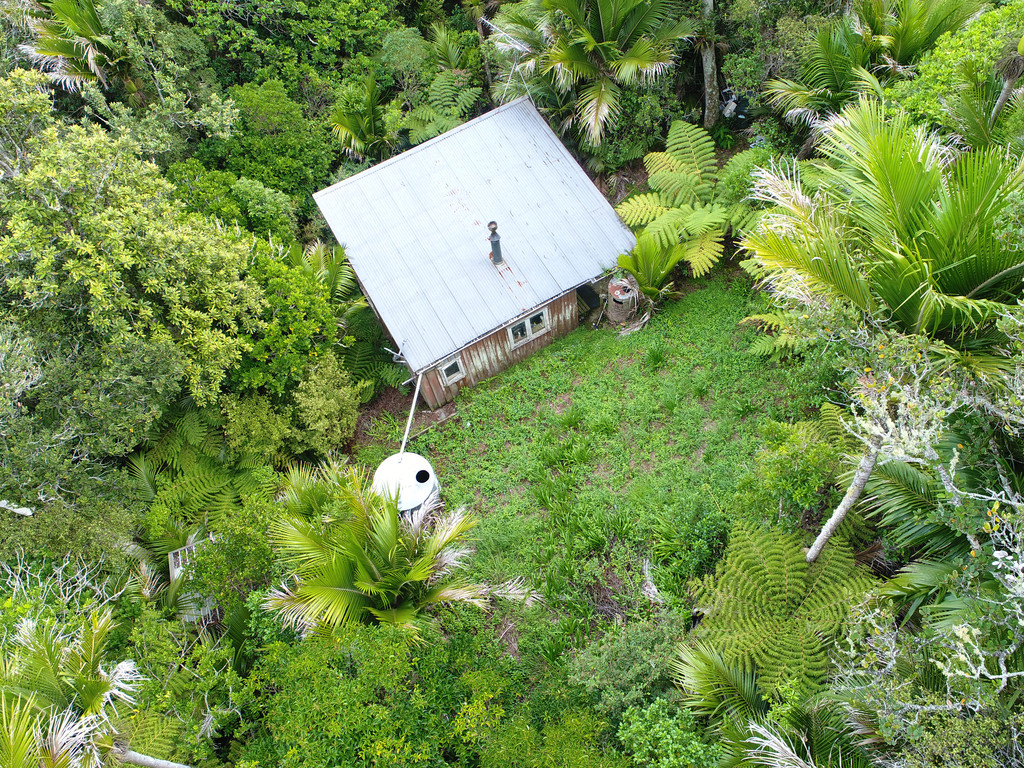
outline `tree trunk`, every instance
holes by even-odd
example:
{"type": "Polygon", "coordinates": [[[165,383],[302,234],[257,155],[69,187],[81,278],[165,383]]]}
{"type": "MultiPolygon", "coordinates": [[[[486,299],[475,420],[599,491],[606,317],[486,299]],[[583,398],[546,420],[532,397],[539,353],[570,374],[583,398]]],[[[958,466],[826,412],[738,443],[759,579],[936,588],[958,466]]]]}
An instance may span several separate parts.
{"type": "Polygon", "coordinates": [[[144,768],[191,768],[190,766],[141,754],[127,749],[117,753],[120,760],[124,763],[140,766],[144,768]]]}
{"type": "Polygon", "coordinates": [[[999,115],[1012,94],[1017,82],[1018,78],[1005,78],[1003,87],[991,114],[989,120],[990,127],[994,128],[999,115]]]}
{"type": "Polygon", "coordinates": [[[816,145],[816,136],[813,126],[809,129],[810,131],[808,137],[796,155],[796,160],[805,160],[810,158],[814,153],[816,145]]]}
{"type": "Polygon", "coordinates": [[[486,39],[483,26],[482,16],[475,19],[475,24],[477,29],[481,47],[480,53],[484,69],[488,93],[493,85],[492,77],[486,53],[484,49],[484,43],[486,39]]]}
{"type": "Polygon", "coordinates": [[[702,15],[710,36],[705,42],[702,51],[705,111],[704,120],[704,128],[710,132],[718,123],[721,115],[720,100],[716,54],[713,31],[714,25],[714,0],[703,0],[703,10],[702,15]]]}
{"type": "Polygon", "coordinates": [[[811,563],[815,562],[826,544],[841,524],[850,510],[860,497],[876,463],[882,441],[881,437],[875,437],[870,440],[868,452],[864,456],[845,495],[825,525],[806,555],[806,562],[811,563]]]}

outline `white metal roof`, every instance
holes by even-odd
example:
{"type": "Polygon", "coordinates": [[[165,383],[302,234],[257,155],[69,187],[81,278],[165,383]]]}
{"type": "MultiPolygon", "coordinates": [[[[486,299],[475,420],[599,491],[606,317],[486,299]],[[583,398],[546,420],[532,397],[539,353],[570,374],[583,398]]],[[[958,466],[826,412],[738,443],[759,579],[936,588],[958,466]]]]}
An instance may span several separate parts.
{"type": "Polygon", "coordinates": [[[509,103],[313,195],[338,241],[342,244],[370,300],[414,371],[421,371],[530,310],[608,271],[635,243],[634,237],[526,97],[509,103]],[[488,221],[497,221],[504,264],[497,268],[489,261],[488,221]]]}

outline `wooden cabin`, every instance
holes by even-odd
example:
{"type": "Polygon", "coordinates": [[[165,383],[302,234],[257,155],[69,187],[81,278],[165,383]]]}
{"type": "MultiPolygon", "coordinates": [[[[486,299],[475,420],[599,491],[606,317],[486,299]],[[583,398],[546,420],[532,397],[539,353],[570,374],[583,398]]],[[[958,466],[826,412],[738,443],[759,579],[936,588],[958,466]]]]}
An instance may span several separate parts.
{"type": "Polygon", "coordinates": [[[635,238],[527,98],[520,98],[313,195],[336,238],[344,247],[366,297],[393,340],[414,378],[422,375],[421,394],[432,409],[452,400],[459,389],[490,377],[578,326],[577,291],[604,277],[635,244],[635,238]]]}

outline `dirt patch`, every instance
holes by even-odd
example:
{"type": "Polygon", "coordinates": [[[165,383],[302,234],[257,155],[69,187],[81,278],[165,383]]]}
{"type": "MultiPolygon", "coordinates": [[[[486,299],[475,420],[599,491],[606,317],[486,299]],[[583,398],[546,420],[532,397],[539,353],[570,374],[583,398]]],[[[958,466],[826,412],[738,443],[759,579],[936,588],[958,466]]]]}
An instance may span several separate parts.
{"type": "Polygon", "coordinates": [[[572,398],[567,392],[554,398],[550,403],[550,410],[557,415],[561,415],[572,406],[572,398]]]}
{"type": "Polygon", "coordinates": [[[703,432],[711,432],[717,429],[717,421],[710,419],[706,419],[703,424],[703,432]]]}
{"type": "Polygon", "coordinates": [[[354,453],[358,447],[371,444],[376,442],[368,433],[375,422],[380,420],[385,413],[397,419],[407,415],[412,399],[412,393],[403,395],[397,388],[389,387],[369,403],[361,408],[358,414],[355,433],[348,447],[346,452],[350,454],[354,453]]]}
{"type": "Polygon", "coordinates": [[[612,174],[605,175],[601,174],[596,177],[595,184],[612,205],[617,205],[634,192],[647,188],[648,173],[640,158],[629,165],[612,174]]]}
{"type": "Polygon", "coordinates": [[[695,464],[699,463],[703,460],[707,447],[707,443],[703,442],[692,455],[692,462],[695,464]]]}
{"type": "Polygon", "coordinates": [[[616,595],[621,590],[623,583],[614,570],[613,566],[607,565],[602,574],[602,578],[587,585],[586,590],[595,612],[613,620],[621,620],[625,615],[623,608],[616,599],[616,595]]]}
{"type": "Polygon", "coordinates": [[[498,629],[498,640],[504,647],[507,654],[516,660],[520,660],[520,655],[518,641],[518,633],[514,624],[508,617],[503,617],[500,622],[498,629]]]}

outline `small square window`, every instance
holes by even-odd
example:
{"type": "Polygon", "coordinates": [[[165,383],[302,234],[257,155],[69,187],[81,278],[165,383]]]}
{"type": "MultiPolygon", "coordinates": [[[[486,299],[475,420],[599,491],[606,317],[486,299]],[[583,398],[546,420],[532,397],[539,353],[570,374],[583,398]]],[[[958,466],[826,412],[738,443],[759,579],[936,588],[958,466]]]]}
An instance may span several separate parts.
{"type": "Polygon", "coordinates": [[[545,309],[513,324],[508,329],[512,349],[535,338],[548,331],[548,325],[547,310],[545,309]]]}
{"type": "Polygon", "coordinates": [[[456,356],[443,363],[440,368],[442,381],[445,385],[449,385],[463,378],[465,374],[458,356],[456,356]]]}

